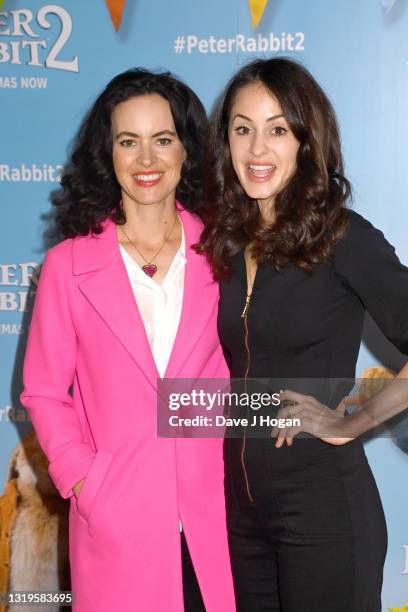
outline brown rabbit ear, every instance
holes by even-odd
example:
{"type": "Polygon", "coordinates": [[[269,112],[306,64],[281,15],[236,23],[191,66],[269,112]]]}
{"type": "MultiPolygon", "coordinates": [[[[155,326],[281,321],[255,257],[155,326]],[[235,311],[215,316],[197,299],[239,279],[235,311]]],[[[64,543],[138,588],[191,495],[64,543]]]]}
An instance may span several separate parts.
{"type": "Polygon", "coordinates": [[[6,478],[6,482],[18,477],[17,460],[18,455],[21,451],[21,442],[16,445],[11,454],[8,465],[6,478]]]}
{"type": "Polygon", "coordinates": [[[10,456],[6,477],[6,482],[13,479],[18,477],[19,473],[17,465],[18,465],[18,460],[26,462],[27,461],[26,456],[26,447],[40,447],[34,431],[30,431],[15,447],[12,452],[10,456]]]}

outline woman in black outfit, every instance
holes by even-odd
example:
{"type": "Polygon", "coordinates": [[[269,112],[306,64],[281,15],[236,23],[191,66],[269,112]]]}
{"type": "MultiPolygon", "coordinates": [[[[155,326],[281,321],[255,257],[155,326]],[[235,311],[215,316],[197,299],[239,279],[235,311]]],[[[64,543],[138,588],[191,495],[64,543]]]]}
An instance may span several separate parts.
{"type": "MultiPolygon", "coordinates": [[[[286,403],[277,416],[299,416],[301,427],[281,431],[277,440],[245,430],[241,439],[231,438],[225,440],[225,472],[229,538],[238,610],[242,612],[380,612],[381,589],[387,537],[384,516],[379,494],[358,435],[406,407],[408,391],[392,384],[356,413],[344,416],[345,401],[334,410],[327,407],[332,379],[354,379],[365,309],[370,313],[385,334],[403,353],[408,353],[408,272],[382,234],[360,215],[345,208],[351,189],[345,177],[335,114],[324,92],[305,69],[293,61],[280,58],[254,61],[242,69],[231,80],[213,121],[207,214],[208,223],[199,248],[208,255],[221,288],[219,331],[232,377],[247,380],[251,390],[262,389],[261,379],[291,379],[290,388],[280,396],[286,403]],[[301,431],[315,434],[310,436],[292,437],[301,431]]],[[[275,415],[272,405],[263,409],[263,414],[275,415]]],[[[400,383],[408,374],[407,366],[400,373],[400,383]]]]}

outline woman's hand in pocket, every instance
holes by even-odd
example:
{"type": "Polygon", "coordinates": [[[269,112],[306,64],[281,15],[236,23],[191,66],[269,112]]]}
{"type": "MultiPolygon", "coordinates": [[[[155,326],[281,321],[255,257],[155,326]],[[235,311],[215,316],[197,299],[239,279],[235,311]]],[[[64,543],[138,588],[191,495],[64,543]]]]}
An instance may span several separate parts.
{"type": "Polygon", "coordinates": [[[82,479],[73,486],[73,490],[76,497],[77,499],[83,485],[85,479],[82,479]]]}

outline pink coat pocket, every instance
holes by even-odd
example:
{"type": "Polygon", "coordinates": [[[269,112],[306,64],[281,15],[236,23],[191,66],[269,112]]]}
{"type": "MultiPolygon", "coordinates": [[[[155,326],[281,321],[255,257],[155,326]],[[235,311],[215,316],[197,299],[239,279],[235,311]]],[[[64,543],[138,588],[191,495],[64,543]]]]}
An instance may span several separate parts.
{"type": "Polygon", "coordinates": [[[97,450],[91,466],[76,501],[78,513],[87,523],[90,517],[92,508],[97,495],[113,458],[114,454],[108,450],[102,449],[97,450]]]}

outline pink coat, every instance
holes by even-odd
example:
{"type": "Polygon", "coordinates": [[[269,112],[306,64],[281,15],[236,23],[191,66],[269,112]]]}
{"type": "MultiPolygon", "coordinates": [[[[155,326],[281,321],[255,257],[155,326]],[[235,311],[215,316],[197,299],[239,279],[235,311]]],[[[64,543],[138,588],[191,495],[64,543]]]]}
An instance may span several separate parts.
{"type": "MultiPolygon", "coordinates": [[[[207,612],[229,612],[235,609],[226,531],[221,439],[174,439],[157,437],[156,390],[158,374],[118,246],[114,222],[105,221],[103,234],[64,240],[47,253],[42,270],[32,320],[24,366],[24,390],[20,399],[28,410],[41,445],[49,460],[49,472],[61,496],[70,499],[69,538],[72,586],[76,612],[181,612],[183,607],[179,522],[180,515],[207,612]],[[71,486],[86,476],[85,482],[77,501],[71,486]]],[[[216,330],[218,287],[212,280],[206,260],[190,248],[199,240],[201,221],[186,211],[180,211],[186,238],[186,258],[185,287],[181,320],[166,373],[169,378],[219,378],[228,376],[216,330]]]]}

